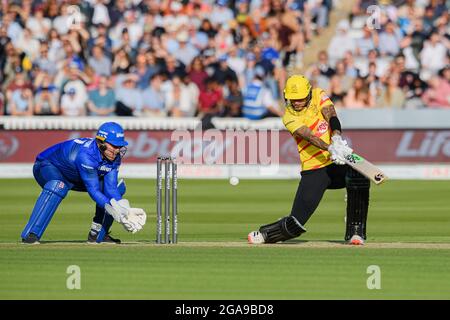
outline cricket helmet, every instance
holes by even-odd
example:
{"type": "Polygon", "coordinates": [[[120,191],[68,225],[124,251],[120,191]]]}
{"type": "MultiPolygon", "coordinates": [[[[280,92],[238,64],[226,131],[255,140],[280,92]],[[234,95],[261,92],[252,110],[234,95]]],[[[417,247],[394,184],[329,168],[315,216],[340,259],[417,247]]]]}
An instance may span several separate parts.
{"type": "Polygon", "coordinates": [[[128,142],[125,140],[123,128],[116,122],[106,122],[101,125],[98,130],[96,135],[96,139],[101,140],[99,141],[106,142],[117,147],[123,147],[128,145],[128,142]]]}
{"type": "Polygon", "coordinates": [[[306,99],[311,93],[312,88],[310,83],[308,79],[302,75],[293,75],[287,79],[286,84],[284,90],[284,96],[286,100],[299,100],[306,99]]]}

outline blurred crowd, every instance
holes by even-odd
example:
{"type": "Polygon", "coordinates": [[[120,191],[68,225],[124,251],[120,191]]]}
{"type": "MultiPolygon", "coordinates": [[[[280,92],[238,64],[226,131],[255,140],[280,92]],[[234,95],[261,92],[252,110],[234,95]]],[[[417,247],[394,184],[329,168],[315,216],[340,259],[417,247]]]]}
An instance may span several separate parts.
{"type": "Polygon", "coordinates": [[[211,116],[259,118],[280,115],[283,111],[282,90],[290,69],[304,70],[314,84],[327,90],[338,107],[353,108],[388,107],[401,108],[450,107],[449,28],[449,3],[444,0],[373,1],[359,0],[348,21],[341,21],[336,27],[337,33],[330,41],[328,51],[321,52],[312,66],[304,66],[303,60],[311,41],[330,25],[330,14],[337,0],[214,0],[209,1],[149,0],[91,0],[85,1],[37,0],[13,1],[1,2],[0,49],[0,114],[9,115],[124,116],[147,117],[204,117],[211,116]],[[367,25],[367,7],[377,3],[380,13],[375,29],[367,25]]]}
{"type": "Polygon", "coordinates": [[[450,0],[358,0],[349,18],[338,23],[336,27],[336,34],[331,40],[327,51],[320,52],[316,63],[309,68],[307,72],[315,84],[326,89],[337,107],[346,108],[409,108],[413,109],[426,108],[450,108],[450,21],[449,16],[450,0]]]}

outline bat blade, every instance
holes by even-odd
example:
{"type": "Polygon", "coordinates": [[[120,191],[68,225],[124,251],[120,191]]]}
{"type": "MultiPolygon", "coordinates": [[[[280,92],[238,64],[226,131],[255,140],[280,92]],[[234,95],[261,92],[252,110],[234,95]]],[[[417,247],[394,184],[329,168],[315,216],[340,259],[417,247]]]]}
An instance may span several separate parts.
{"type": "Polygon", "coordinates": [[[361,156],[354,153],[345,158],[345,162],[354,169],[369,179],[377,185],[383,183],[387,179],[386,175],[377,167],[361,156]]]}

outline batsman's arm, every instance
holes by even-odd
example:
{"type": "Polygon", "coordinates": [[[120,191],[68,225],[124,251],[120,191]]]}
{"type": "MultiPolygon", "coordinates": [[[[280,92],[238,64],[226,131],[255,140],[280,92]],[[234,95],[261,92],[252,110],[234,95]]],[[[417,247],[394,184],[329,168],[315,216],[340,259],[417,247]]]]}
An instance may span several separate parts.
{"type": "Polygon", "coordinates": [[[332,136],[337,135],[335,134],[341,135],[341,131],[342,131],[340,122],[337,116],[336,110],[335,109],[333,105],[332,104],[322,108],[322,116],[323,114],[325,120],[329,123],[332,132],[331,134],[332,136]]]}
{"type": "Polygon", "coordinates": [[[293,134],[296,139],[303,139],[307,141],[313,145],[323,150],[328,150],[329,144],[328,144],[318,137],[314,135],[314,134],[310,128],[306,126],[303,126],[298,129],[293,134]]]}

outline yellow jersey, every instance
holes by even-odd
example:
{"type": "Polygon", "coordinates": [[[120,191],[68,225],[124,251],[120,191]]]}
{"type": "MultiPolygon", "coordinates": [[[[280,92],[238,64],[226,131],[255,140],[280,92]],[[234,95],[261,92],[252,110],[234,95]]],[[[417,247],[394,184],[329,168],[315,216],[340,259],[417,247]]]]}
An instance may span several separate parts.
{"type": "Polygon", "coordinates": [[[298,150],[302,168],[302,171],[322,168],[331,164],[330,153],[315,146],[301,138],[295,138],[294,132],[301,127],[306,126],[310,128],[314,134],[328,144],[330,144],[331,136],[331,129],[321,112],[324,107],[329,106],[334,104],[326,94],[325,91],[319,88],[312,89],[312,97],[309,106],[300,111],[295,111],[289,104],[286,108],[285,114],[282,119],[284,124],[287,129],[293,136],[298,146],[298,150]]]}

